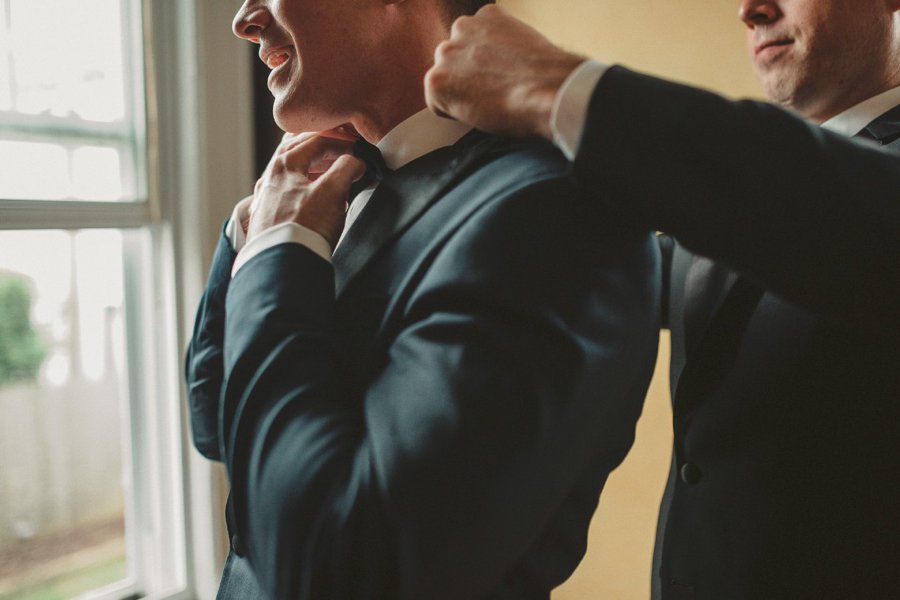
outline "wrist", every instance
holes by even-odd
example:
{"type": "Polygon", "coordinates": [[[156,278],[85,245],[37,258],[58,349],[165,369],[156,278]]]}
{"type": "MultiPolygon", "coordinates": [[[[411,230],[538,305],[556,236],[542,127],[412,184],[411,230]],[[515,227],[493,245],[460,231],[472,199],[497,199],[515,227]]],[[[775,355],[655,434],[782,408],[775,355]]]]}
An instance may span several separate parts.
{"type": "Polygon", "coordinates": [[[542,62],[538,74],[532,81],[524,83],[511,100],[518,110],[525,110],[527,114],[526,119],[531,130],[529,133],[543,137],[549,141],[553,141],[552,117],[558,94],[571,73],[586,59],[581,56],[557,50],[554,54],[547,56],[546,60],[542,62]]]}

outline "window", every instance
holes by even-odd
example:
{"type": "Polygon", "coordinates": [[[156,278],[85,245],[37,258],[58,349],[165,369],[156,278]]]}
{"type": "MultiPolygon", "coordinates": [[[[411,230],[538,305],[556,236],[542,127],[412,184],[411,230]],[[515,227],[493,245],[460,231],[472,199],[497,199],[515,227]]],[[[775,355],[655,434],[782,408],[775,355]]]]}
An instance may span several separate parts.
{"type": "Polygon", "coordinates": [[[140,79],[141,35],[130,35],[136,31],[135,3],[106,0],[83,0],[76,2],[45,0],[1,0],[0,5],[0,126],[4,133],[0,145],[0,197],[33,200],[138,201],[147,197],[142,156],[143,108],[140,79]]]}
{"type": "Polygon", "coordinates": [[[253,188],[253,146],[251,77],[252,49],[230,34],[230,22],[241,0],[0,0],[0,599],[49,598],[121,599],[144,596],[173,600],[214,598],[227,543],[223,522],[224,482],[221,471],[190,448],[186,428],[181,360],[218,232],[235,202],[253,188]]]}
{"type": "Polygon", "coordinates": [[[122,598],[184,590],[187,584],[181,432],[177,361],[170,283],[164,259],[169,253],[157,202],[149,195],[144,72],[144,8],[139,0],[0,0],[0,598],[122,598]]]}

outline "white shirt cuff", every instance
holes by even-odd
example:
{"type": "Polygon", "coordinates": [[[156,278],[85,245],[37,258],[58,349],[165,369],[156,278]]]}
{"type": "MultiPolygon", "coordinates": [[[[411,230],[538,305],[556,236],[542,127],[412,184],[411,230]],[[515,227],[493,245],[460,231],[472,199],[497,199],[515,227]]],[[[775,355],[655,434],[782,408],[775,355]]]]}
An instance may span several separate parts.
{"type": "Polygon", "coordinates": [[[602,76],[608,70],[609,65],[592,60],[587,60],[573,70],[561,87],[557,94],[552,111],[550,124],[554,139],[554,143],[570,161],[574,161],[579,148],[591,97],[596,86],[602,76]]]}
{"type": "Polygon", "coordinates": [[[245,234],[242,227],[238,225],[239,221],[235,210],[225,227],[224,233],[235,252],[239,252],[245,244],[245,234]]]}
{"type": "Polygon", "coordinates": [[[231,216],[225,227],[224,233],[235,252],[240,252],[246,241],[246,235],[241,224],[239,211],[239,207],[243,201],[236,204],[231,216]]]}
{"type": "Polygon", "coordinates": [[[271,227],[255,237],[244,245],[239,251],[232,269],[233,278],[240,268],[258,254],[274,246],[285,243],[293,243],[305,246],[330,263],[331,259],[331,247],[324,237],[312,230],[292,222],[288,222],[271,227]]]}

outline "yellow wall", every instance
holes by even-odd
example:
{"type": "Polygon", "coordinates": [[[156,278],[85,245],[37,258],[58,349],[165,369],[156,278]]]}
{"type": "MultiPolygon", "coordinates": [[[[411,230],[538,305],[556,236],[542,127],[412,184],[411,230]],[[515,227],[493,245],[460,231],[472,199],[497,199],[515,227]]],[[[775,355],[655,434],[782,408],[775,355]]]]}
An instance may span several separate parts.
{"type": "Polygon", "coordinates": [[[571,578],[552,594],[552,600],[588,600],[601,599],[624,600],[647,600],[650,595],[650,571],[658,509],[668,472],[673,438],[668,379],[669,343],[668,332],[661,336],[657,367],[637,429],[635,443],[622,465],[611,474],[603,491],[598,509],[591,524],[587,554],[571,578]]]}
{"type": "Polygon", "coordinates": [[[762,98],[761,89],[752,73],[744,46],[744,25],[737,19],[738,0],[642,0],[638,2],[627,0],[500,0],[499,4],[564,47],[612,63],[620,63],[638,70],[697,85],[731,96],[749,96],[762,98]]]}
{"type": "MultiPolygon", "coordinates": [[[[705,87],[733,97],[762,97],[762,92],[751,71],[744,45],[744,28],[737,18],[737,1],[683,0],[570,0],[552,2],[547,0],[503,0],[499,3],[565,48],[611,63],[620,63],[641,71],[705,87]]],[[[649,599],[651,560],[657,513],[671,455],[672,431],[668,383],[668,336],[662,336],[656,373],[637,430],[635,445],[623,465],[610,476],[591,527],[588,552],[574,575],[553,594],[553,600],[644,600],[649,599]]]]}

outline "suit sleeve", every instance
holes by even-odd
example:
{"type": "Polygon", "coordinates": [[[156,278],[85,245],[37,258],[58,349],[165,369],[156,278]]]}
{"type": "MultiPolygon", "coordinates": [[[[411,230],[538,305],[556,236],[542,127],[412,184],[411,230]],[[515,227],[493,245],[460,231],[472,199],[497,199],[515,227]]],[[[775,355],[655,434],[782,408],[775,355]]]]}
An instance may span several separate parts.
{"type": "Polygon", "coordinates": [[[401,309],[370,379],[359,396],[350,388],[336,331],[332,267],[303,247],[282,245],[260,254],[237,273],[227,299],[224,413],[225,450],[237,527],[261,585],[273,598],[476,598],[489,592],[528,550],[581,475],[596,468],[598,488],[628,450],[655,358],[658,329],[659,248],[652,236],[609,223],[589,229],[570,186],[557,182],[532,186],[506,201],[488,205],[466,221],[409,286],[401,309]],[[571,209],[548,216],[547,195],[571,209]]]}
{"type": "Polygon", "coordinates": [[[223,231],[215,252],[207,284],[196,315],[194,328],[186,355],[185,368],[192,438],[195,446],[202,455],[212,460],[221,460],[218,412],[224,376],[223,354],[225,321],[225,300],[231,279],[231,271],[236,255],[227,237],[223,231]]]}
{"type": "Polygon", "coordinates": [[[689,250],[719,260],[794,303],[834,320],[880,332],[900,330],[900,271],[897,267],[900,245],[900,156],[856,142],[815,127],[770,104],[749,101],[731,102],[716,95],[613,67],[601,79],[593,95],[575,168],[576,176],[593,196],[636,222],[673,234],[689,250]]]}

